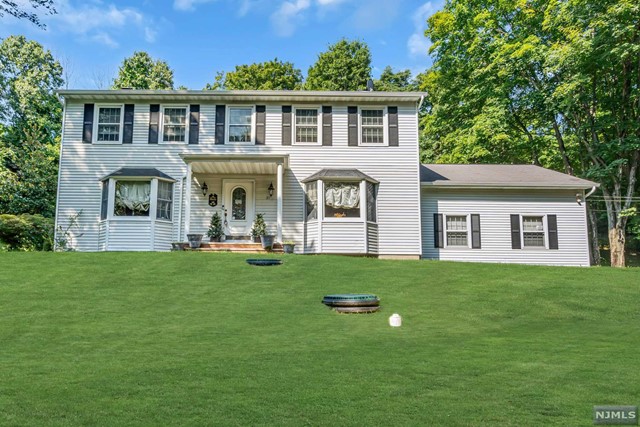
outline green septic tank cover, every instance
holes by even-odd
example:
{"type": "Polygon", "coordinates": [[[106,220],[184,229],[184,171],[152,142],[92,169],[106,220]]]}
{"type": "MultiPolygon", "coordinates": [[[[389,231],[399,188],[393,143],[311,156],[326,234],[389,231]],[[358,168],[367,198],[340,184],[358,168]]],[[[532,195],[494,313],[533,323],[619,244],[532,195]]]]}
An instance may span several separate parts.
{"type": "Polygon", "coordinates": [[[379,298],[375,295],[371,294],[335,294],[333,295],[328,295],[324,296],[325,301],[326,300],[360,300],[364,301],[369,300],[376,300],[379,298]]]}

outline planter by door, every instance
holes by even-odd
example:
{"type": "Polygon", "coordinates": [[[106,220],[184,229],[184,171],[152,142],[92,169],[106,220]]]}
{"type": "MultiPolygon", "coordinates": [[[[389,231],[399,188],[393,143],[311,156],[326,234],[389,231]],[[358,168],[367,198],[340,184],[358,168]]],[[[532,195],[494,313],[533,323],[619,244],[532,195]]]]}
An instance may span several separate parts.
{"type": "Polygon", "coordinates": [[[192,249],[196,249],[200,247],[203,236],[202,234],[189,234],[188,233],[187,238],[192,249]]]}
{"type": "Polygon", "coordinates": [[[263,249],[270,250],[268,251],[272,250],[272,249],[274,242],[275,236],[271,235],[272,236],[263,235],[262,237],[261,235],[261,240],[263,249]]]}
{"type": "Polygon", "coordinates": [[[295,244],[285,244],[287,243],[283,244],[283,249],[284,253],[288,253],[290,254],[294,252],[294,250],[295,244]]]}

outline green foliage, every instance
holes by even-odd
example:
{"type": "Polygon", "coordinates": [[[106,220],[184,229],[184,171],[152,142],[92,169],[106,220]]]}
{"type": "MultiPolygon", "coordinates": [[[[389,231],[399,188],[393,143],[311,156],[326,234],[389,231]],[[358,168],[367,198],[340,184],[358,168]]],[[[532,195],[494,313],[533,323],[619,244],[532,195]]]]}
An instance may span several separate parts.
{"type": "Polygon", "coordinates": [[[371,76],[371,54],[368,46],[365,42],[342,39],[329,47],[327,51],[319,54],[317,61],[309,68],[305,88],[307,90],[348,91],[366,90],[367,81],[371,76]]]}
{"type": "Polygon", "coordinates": [[[386,91],[390,92],[409,91],[415,91],[419,90],[418,82],[412,79],[411,72],[409,69],[402,70],[394,73],[391,66],[387,66],[380,75],[380,79],[374,80],[374,87],[376,91],[386,91]]]}
{"type": "Polygon", "coordinates": [[[216,211],[211,218],[209,227],[207,232],[207,236],[215,239],[221,237],[223,234],[223,230],[221,218],[220,214],[216,211]]]}
{"type": "Polygon", "coordinates": [[[41,215],[28,215],[30,214],[16,215],[2,214],[0,217],[0,242],[4,244],[5,248],[12,251],[48,251],[52,250],[53,244],[53,219],[44,217],[41,215]]]}
{"type": "Polygon", "coordinates": [[[39,214],[49,217],[54,215],[57,180],[57,170],[62,114],[61,104],[53,92],[63,84],[61,65],[53,57],[49,51],[45,51],[42,46],[21,36],[11,36],[0,42],[0,91],[3,100],[0,104],[0,146],[0,212],[16,214],[26,213],[39,214]]]}
{"type": "Polygon", "coordinates": [[[264,218],[264,213],[256,213],[254,221],[251,230],[251,234],[253,237],[257,237],[261,236],[266,235],[267,231],[266,230],[266,224],[264,218]]]}
{"type": "Polygon", "coordinates": [[[83,212],[81,210],[68,216],[65,226],[59,225],[57,226],[54,245],[54,249],[58,251],[74,251],[74,239],[82,237],[83,234],[80,229],[79,222],[79,218],[83,212]]]}
{"type": "Polygon", "coordinates": [[[293,63],[280,61],[276,57],[274,60],[246,65],[240,65],[236,66],[234,71],[225,73],[220,71],[216,75],[214,83],[208,83],[205,88],[207,90],[291,90],[300,89],[302,82],[302,75],[300,70],[294,67],[293,63]]]}
{"type": "Polygon", "coordinates": [[[116,89],[128,87],[135,89],[149,89],[154,90],[173,89],[173,72],[168,63],[160,59],[154,60],[147,52],[141,51],[137,51],[130,57],[125,59],[119,69],[118,75],[113,83],[113,88],[116,89]]]}
{"type": "Polygon", "coordinates": [[[53,4],[53,0],[30,0],[17,2],[14,0],[0,0],[0,17],[3,17],[5,13],[11,15],[18,19],[25,19],[41,28],[46,28],[46,25],[43,24],[37,14],[33,12],[28,12],[24,7],[27,2],[33,9],[42,8],[48,13],[53,14],[57,13],[53,4]]]}

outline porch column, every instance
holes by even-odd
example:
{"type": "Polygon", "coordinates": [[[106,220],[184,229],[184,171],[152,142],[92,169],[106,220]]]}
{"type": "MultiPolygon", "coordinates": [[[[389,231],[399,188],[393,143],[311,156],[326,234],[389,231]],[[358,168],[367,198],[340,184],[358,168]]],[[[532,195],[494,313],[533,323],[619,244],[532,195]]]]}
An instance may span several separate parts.
{"type": "Polygon", "coordinates": [[[282,234],[283,212],[283,166],[280,162],[277,166],[277,241],[281,243],[282,241],[282,234]]]}
{"type": "Polygon", "coordinates": [[[187,163],[186,183],[185,190],[185,208],[184,206],[185,224],[184,229],[185,231],[184,240],[187,241],[187,236],[190,232],[190,201],[192,178],[192,163],[187,163]]]}

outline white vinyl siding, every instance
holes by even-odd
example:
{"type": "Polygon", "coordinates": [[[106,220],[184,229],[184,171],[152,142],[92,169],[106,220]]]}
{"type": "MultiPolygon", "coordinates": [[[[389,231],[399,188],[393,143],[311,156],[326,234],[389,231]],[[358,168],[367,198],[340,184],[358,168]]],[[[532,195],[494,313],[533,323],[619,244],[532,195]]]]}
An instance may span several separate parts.
{"type": "Polygon", "coordinates": [[[422,191],[421,211],[422,221],[422,244],[423,258],[456,261],[585,266],[589,266],[589,255],[585,207],[576,203],[575,191],[543,190],[448,190],[425,187],[422,191]],[[446,213],[467,212],[480,215],[481,249],[463,248],[434,248],[434,213],[446,213]],[[511,214],[535,217],[544,217],[552,214],[557,215],[558,250],[539,248],[512,249],[510,218],[511,214]]]}
{"type": "MultiPolygon", "coordinates": [[[[336,241],[340,234],[324,233],[325,241],[305,242],[305,190],[301,180],[324,168],[356,169],[380,181],[377,198],[378,247],[380,255],[408,255],[419,256],[421,252],[419,188],[418,175],[418,139],[416,107],[414,103],[398,104],[399,146],[381,150],[379,145],[352,147],[348,146],[347,129],[347,105],[332,105],[332,147],[318,144],[282,146],[282,105],[266,103],[266,146],[227,144],[215,146],[215,154],[256,156],[265,153],[289,156],[289,168],[285,170],[283,186],[283,238],[297,241],[296,252],[304,250],[306,244],[319,249],[325,244],[333,251],[345,244],[345,239],[336,241]]],[[[149,103],[136,103],[132,144],[118,145],[82,144],[83,103],[68,103],[65,109],[64,133],[60,171],[57,225],[65,226],[68,216],[82,209],[82,213],[79,219],[82,236],[76,240],[76,249],[83,251],[99,251],[98,227],[101,202],[100,178],[122,167],[154,167],[175,179],[172,212],[172,241],[183,240],[186,215],[185,211],[179,224],[180,212],[184,206],[182,182],[187,169],[179,154],[212,154],[212,148],[215,143],[215,104],[201,104],[199,144],[148,144],[149,126],[149,103]]],[[[250,175],[256,179],[256,212],[264,212],[270,234],[276,232],[276,197],[268,199],[267,188],[270,182],[276,183],[275,175],[250,175]]],[[[213,212],[221,207],[210,208],[193,177],[191,201],[190,232],[204,233],[213,212]]],[[[354,246],[355,250],[364,249],[366,231],[364,225],[357,230],[358,237],[354,246]]],[[[211,193],[222,194],[211,177],[205,177],[211,193]]],[[[138,247],[137,238],[145,239],[135,232],[130,239],[130,248],[138,247]]],[[[127,247],[126,242],[120,241],[116,247],[127,247]]],[[[232,178],[245,178],[249,175],[237,174],[232,178]]],[[[144,247],[151,247],[148,240],[144,247]]]]}

